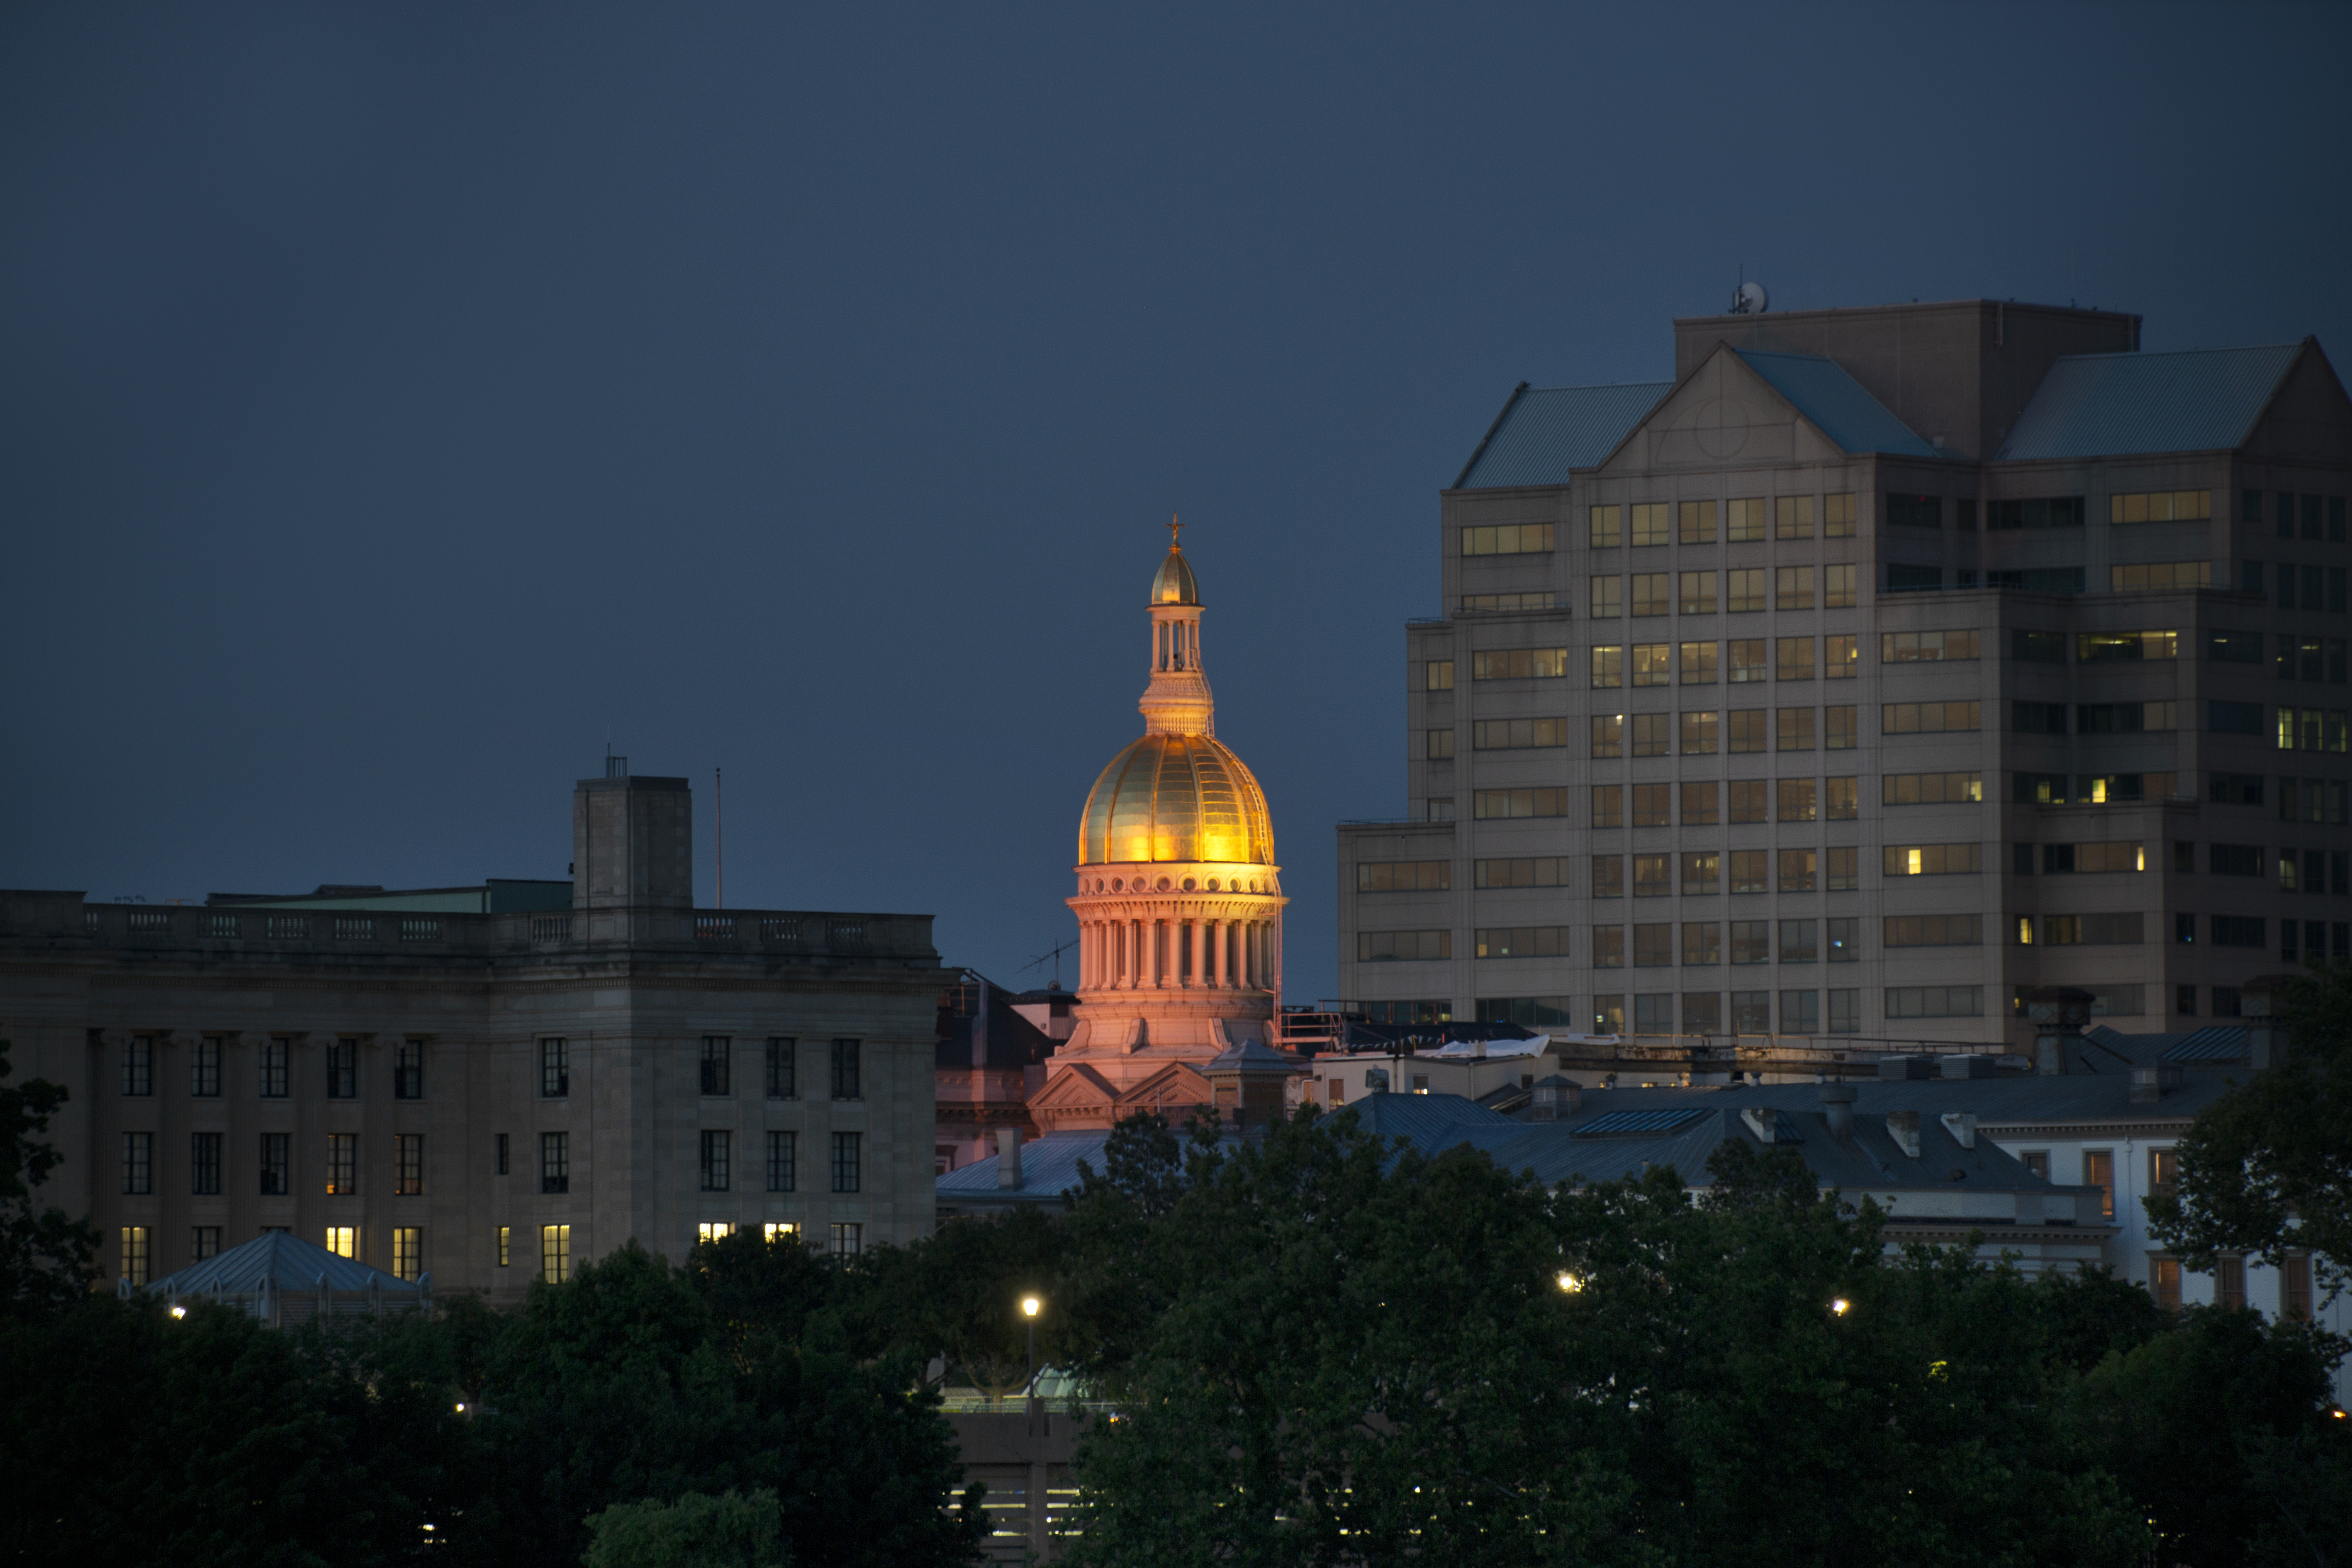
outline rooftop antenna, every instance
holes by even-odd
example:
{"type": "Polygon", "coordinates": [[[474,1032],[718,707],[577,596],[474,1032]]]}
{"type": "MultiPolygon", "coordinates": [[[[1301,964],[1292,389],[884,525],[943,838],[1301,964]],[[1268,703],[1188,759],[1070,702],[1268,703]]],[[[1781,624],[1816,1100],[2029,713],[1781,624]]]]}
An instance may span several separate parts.
{"type": "Polygon", "coordinates": [[[1764,313],[1769,307],[1769,295],[1762,284],[1744,279],[1744,260],[1739,267],[1739,279],[1728,313],[1743,315],[1764,313]]]}
{"type": "Polygon", "coordinates": [[[1022,967],[1018,973],[1024,973],[1028,970],[1038,967],[1051,960],[1055,964],[1054,989],[1060,989],[1059,959],[1062,952],[1077,945],[1076,939],[1073,938],[1055,946],[1047,954],[1039,956],[1022,967]]]}
{"type": "Polygon", "coordinates": [[[715,770],[716,848],[716,908],[723,910],[723,767],[715,770]]]}

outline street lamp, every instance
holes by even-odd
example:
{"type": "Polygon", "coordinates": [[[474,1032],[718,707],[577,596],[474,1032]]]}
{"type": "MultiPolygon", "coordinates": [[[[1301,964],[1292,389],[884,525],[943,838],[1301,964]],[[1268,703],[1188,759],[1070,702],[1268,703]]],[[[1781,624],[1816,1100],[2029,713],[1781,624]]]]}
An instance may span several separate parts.
{"type": "Polygon", "coordinates": [[[1850,1309],[1850,1302],[1845,1299],[1841,1297],[1832,1300],[1830,1305],[1832,1313],[1841,1317],[1846,1314],[1850,1309]]]}
{"type": "Polygon", "coordinates": [[[1579,1293],[1584,1289],[1584,1281],[1570,1271],[1563,1270],[1557,1275],[1556,1281],[1559,1289],[1565,1293],[1579,1293]]]}
{"type": "Polygon", "coordinates": [[[1027,1394],[1034,1398],[1036,1369],[1034,1345],[1035,1321],[1042,1306],[1042,1300],[1034,1294],[1022,1298],[1021,1308],[1027,1321],[1029,1373],[1027,1394]]]}

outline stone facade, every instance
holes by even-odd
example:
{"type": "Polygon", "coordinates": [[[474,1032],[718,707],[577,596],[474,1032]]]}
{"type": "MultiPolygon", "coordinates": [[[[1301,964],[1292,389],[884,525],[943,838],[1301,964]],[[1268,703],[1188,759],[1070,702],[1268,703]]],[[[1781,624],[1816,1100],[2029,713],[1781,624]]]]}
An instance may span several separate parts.
{"type": "Polygon", "coordinates": [[[932,1230],[933,1036],[943,970],[925,916],[692,909],[689,809],[685,780],[614,777],[583,781],[575,796],[575,908],[505,913],[418,913],[390,893],[372,911],[364,890],[320,900],[215,900],[204,908],[86,904],[80,893],[0,892],[0,1037],[14,1040],[14,1072],[65,1082],[72,1098],[51,1131],[66,1160],[43,1193],[100,1226],[106,1272],[157,1278],[274,1226],[316,1241],[349,1231],[352,1255],[374,1266],[511,1300],[560,1247],[574,1266],[634,1238],[676,1259],[710,1226],[794,1226],[816,1246],[908,1242],[932,1230]]]}

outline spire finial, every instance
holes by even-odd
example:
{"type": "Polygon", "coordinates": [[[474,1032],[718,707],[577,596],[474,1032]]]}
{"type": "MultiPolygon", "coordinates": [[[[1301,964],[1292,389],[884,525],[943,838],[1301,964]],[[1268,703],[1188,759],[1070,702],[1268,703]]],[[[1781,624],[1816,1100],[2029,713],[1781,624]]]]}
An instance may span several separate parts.
{"type": "Polygon", "coordinates": [[[1170,525],[1171,532],[1171,551],[1181,551],[1181,529],[1182,525],[1177,513],[1171,512],[1171,521],[1170,525]]]}

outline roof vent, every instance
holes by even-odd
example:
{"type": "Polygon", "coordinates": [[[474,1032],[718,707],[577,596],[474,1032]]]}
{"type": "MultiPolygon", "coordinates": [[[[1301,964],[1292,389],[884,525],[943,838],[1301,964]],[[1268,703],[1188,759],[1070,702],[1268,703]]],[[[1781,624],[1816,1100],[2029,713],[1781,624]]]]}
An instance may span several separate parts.
{"type": "Polygon", "coordinates": [[[997,1131],[998,1160],[998,1174],[997,1184],[1000,1190],[1022,1188],[1024,1184],[1019,1131],[1013,1128],[1002,1128],[997,1131]]]}
{"type": "Polygon", "coordinates": [[[1918,1159],[1922,1154],[1920,1112],[1915,1110],[1888,1112],[1885,1117],[1885,1125],[1890,1137],[1908,1158],[1918,1159]]]}
{"type": "Polygon", "coordinates": [[[1947,1131],[1963,1150],[1974,1150],[1976,1143],[1977,1117],[1973,1112],[1944,1112],[1939,1119],[1947,1131]]]}

